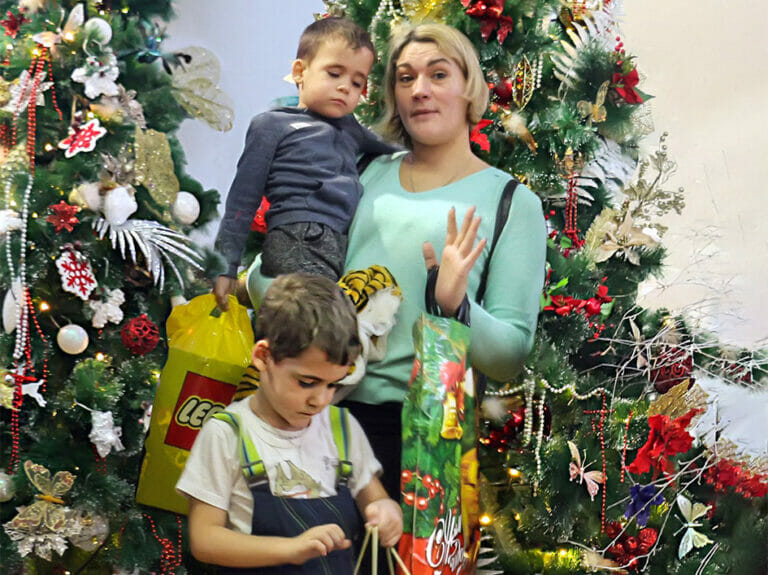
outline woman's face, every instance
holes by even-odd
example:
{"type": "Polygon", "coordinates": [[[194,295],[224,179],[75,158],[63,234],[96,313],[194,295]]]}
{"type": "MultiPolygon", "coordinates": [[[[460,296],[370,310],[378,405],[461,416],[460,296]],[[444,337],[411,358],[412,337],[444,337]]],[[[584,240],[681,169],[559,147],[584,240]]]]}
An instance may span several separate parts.
{"type": "Polygon", "coordinates": [[[468,122],[467,117],[468,101],[464,96],[466,81],[461,70],[455,61],[440,51],[434,42],[411,42],[404,47],[395,65],[395,97],[397,109],[404,127],[414,144],[429,146],[439,145],[451,142],[460,137],[468,138],[468,122]]]}

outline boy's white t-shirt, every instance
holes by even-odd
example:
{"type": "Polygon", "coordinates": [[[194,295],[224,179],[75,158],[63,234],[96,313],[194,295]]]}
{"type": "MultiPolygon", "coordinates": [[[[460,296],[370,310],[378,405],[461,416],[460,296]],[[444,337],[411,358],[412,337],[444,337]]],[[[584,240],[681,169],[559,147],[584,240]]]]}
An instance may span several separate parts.
{"type": "MultiPolygon", "coordinates": [[[[275,428],[256,416],[250,408],[249,397],[229,405],[226,410],[240,415],[243,428],[264,462],[272,493],[277,496],[306,498],[336,495],[336,470],[338,462],[338,451],[334,442],[328,408],[312,418],[309,427],[298,431],[288,431],[275,428]]],[[[228,527],[236,531],[251,534],[253,499],[240,468],[237,434],[227,422],[211,419],[202,428],[196,439],[176,488],[183,495],[193,497],[215,507],[228,511],[228,527]]],[[[381,472],[382,466],[375,457],[366,436],[357,420],[350,413],[348,429],[349,458],[353,465],[353,473],[348,484],[353,497],[381,472]]]]}

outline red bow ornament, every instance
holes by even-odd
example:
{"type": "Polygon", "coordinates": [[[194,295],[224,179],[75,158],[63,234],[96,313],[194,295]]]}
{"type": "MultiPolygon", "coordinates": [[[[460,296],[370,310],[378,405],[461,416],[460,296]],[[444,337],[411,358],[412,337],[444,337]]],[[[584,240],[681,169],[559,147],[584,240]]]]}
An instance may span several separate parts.
{"type": "Polygon", "coordinates": [[[503,15],[504,4],[504,0],[479,0],[470,6],[471,0],[461,0],[463,5],[466,9],[466,14],[481,21],[481,36],[486,43],[495,29],[498,43],[502,44],[508,35],[514,28],[514,22],[512,18],[503,15]]]}
{"type": "Polygon", "coordinates": [[[633,68],[630,72],[625,75],[617,72],[613,74],[611,82],[613,87],[620,96],[629,104],[639,104],[643,103],[643,98],[633,89],[639,82],[639,76],[636,68],[633,68]]]}

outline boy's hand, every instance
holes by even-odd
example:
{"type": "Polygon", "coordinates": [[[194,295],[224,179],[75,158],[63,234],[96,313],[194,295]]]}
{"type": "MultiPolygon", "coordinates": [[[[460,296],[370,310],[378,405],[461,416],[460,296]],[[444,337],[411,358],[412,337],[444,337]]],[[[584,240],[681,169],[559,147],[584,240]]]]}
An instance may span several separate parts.
{"type": "Polygon", "coordinates": [[[339,525],[335,524],[326,524],[311,528],[293,539],[295,544],[295,553],[290,562],[296,565],[301,565],[309,560],[320,556],[324,556],[333,551],[346,549],[351,546],[351,541],[347,539],[343,531],[339,525]]]}
{"type": "Polygon", "coordinates": [[[237,278],[233,278],[228,276],[220,275],[217,278],[213,291],[219,309],[224,312],[228,311],[229,307],[228,296],[234,292],[237,284],[237,278]]]}
{"type": "Polygon", "coordinates": [[[386,497],[372,502],[365,507],[366,527],[379,526],[379,539],[382,546],[387,547],[392,547],[396,545],[402,534],[403,528],[402,512],[399,504],[390,498],[386,497]]]}

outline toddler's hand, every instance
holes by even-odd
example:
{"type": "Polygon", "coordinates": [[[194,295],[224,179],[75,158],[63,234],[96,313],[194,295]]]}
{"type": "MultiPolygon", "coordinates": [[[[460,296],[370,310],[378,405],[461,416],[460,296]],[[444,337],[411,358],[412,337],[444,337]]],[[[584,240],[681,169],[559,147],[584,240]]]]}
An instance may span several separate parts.
{"type": "Polygon", "coordinates": [[[402,512],[399,504],[389,498],[382,498],[367,505],[365,509],[366,527],[378,526],[380,543],[385,547],[392,547],[396,545],[402,534],[403,528],[402,512]]]}
{"type": "Polygon", "coordinates": [[[335,524],[326,524],[314,527],[297,536],[293,539],[295,543],[295,556],[291,563],[296,565],[300,565],[311,559],[321,556],[325,556],[332,551],[346,549],[351,546],[351,541],[347,539],[343,531],[339,525],[335,524]]]}
{"type": "Polygon", "coordinates": [[[213,291],[219,309],[224,312],[228,311],[229,307],[228,296],[234,292],[237,284],[237,279],[228,276],[220,275],[217,278],[213,291]]]}

